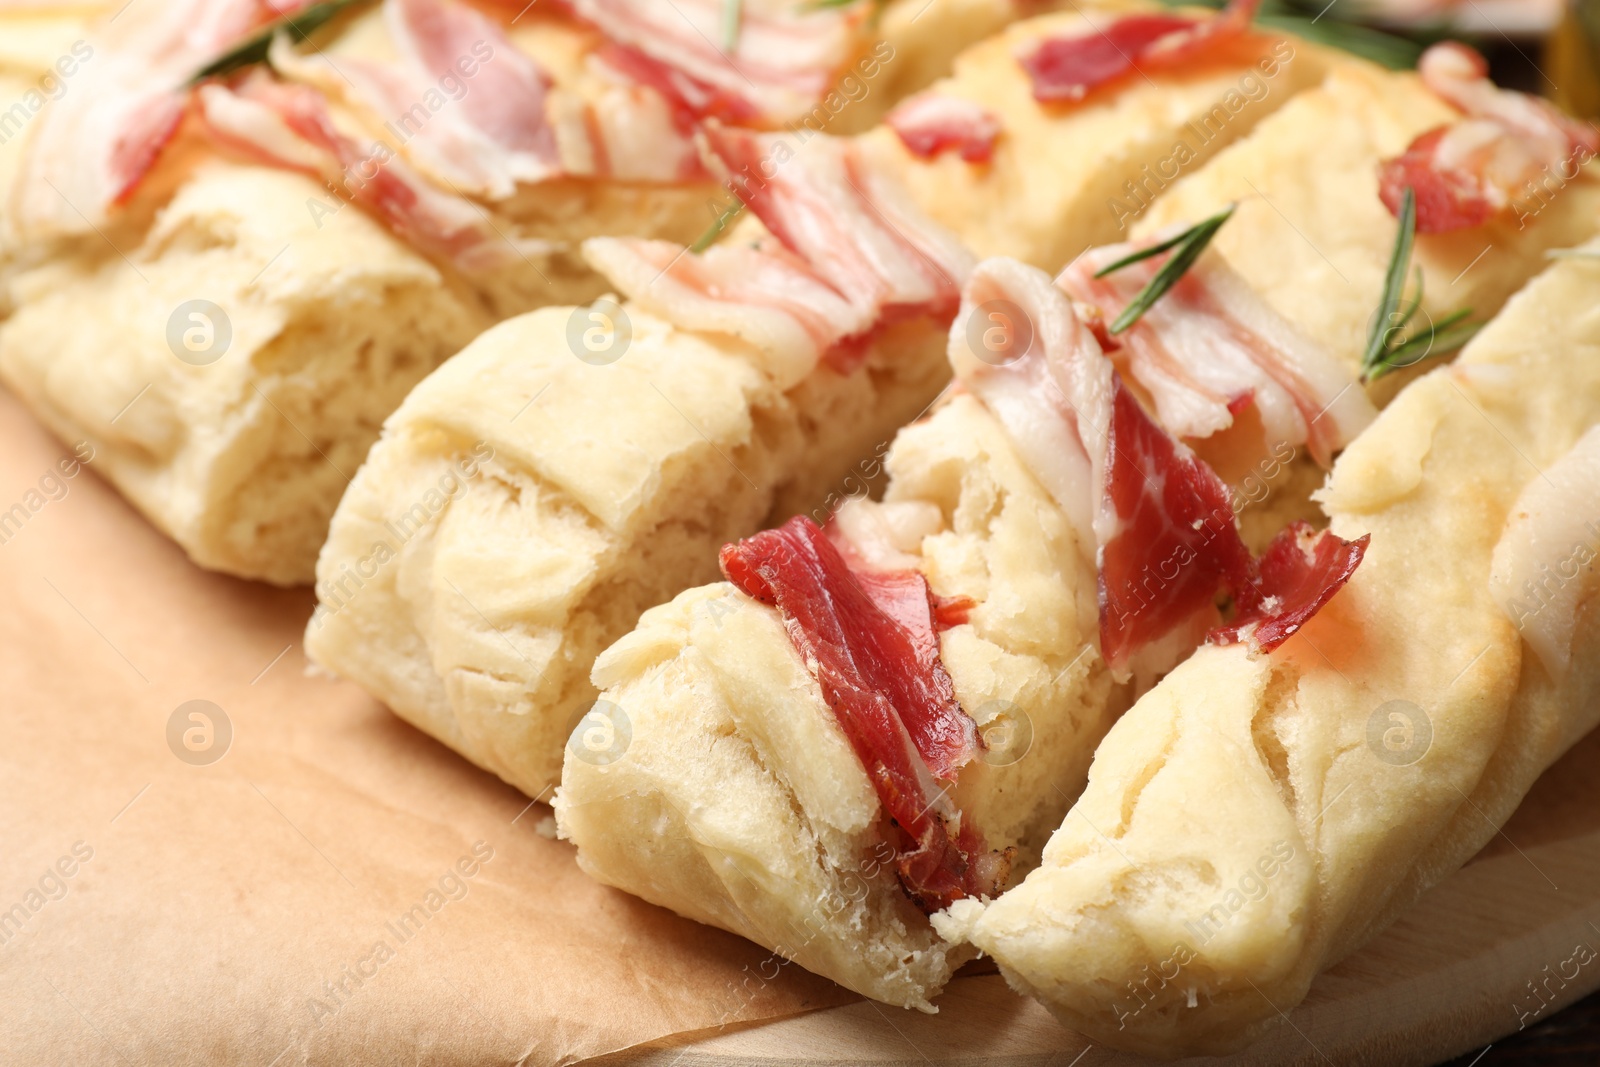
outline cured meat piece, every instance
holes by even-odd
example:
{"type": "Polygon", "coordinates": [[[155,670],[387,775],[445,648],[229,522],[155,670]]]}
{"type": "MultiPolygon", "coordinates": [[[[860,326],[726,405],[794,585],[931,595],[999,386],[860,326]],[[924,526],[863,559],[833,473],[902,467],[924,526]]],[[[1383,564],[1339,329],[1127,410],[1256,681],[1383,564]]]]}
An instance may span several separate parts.
{"type": "Polygon", "coordinates": [[[382,62],[341,55],[337,62],[319,53],[301,54],[282,37],[271,48],[272,67],[280,74],[316,88],[363,115],[418,168],[444,188],[497,201],[511,196],[519,183],[536,183],[561,173],[561,158],[547,109],[551,81],[533,59],[516,48],[494,22],[456,0],[387,0],[383,9],[385,23],[400,58],[382,62]],[[465,71],[471,71],[470,88],[445,106],[442,84],[464,85],[465,71]]]}
{"type": "Polygon", "coordinates": [[[781,527],[724,547],[720,559],[724,576],[748,595],[779,610],[792,641],[805,658],[893,822],[907,836],[896,862],[906,890],[928,911],[940,910],[956,899],[997,895],[1008,869],[1008,856],[988,853],[975,829],[962,820],[937,780],[949,782],[982,747],[973,721],[956,702],[953,686],[939,659],[934,603],[925,579],[916,571],[884,572],[854,571],[826,534],[811,520],[800,515],[781,527]]]}
{"type": "Polygon", "coordinates": [[[841,338],[863,334],[874,323],[870,310],[850,303],[799,259],[781,248],[763,249],[741,244],[715,246],[697,255],[669,242],[630,238],[594,238],[584,244],[584,256],[632,300],[680,328],[730,334],[741,338],[762,351],[776,379],[786,386],[802,379],[841,338]]]}
{"type": "Polygon", "coordinates": [[[1348,542],[1327,531],[1315,531],[1304,521],[1297,521],[1279,533],[1259,560],[1258,571],[1242,598],[1246,601],[1230,623],[1209,633],[1210,642],[1226,645],[1248,638],[1254,651],[1270,652],[1294,634],[1341,589],[1358,568],[1370,540],[1370,534],[1348,542]]]}
{"type": "Polygon", "coordinates": [[[864,163],[854,142],[817,135],[797,145],[785,137],[713,125],[707,132],[709,145],[725,170],[730,187],[776,238],[854,305],[894,319],[925,313],[949,322],[960,303],[960,288],[972,266],[972,257],[953,237],[904,205],[904,195],[876,169],[864,163]]]}
{"type": "Polygon", "coordinates": [[[585,255],[631,297],[679,327],[730,333],[758,345],[780,383],[797,383],[822,359],[843,374],[860,366],[876,333],[891,324],[925,314],[943,327],[954,315],[971,255],[929,221],[901,205],[901,196],[870,168],[859,165],[853,143],[817,135],[794,154],[782,138],[714,128],[709,136],[734,176],[729,182],[773,233],[759,248],[748,244],[716,246],[699,254],[661,242],[604,238],[585,243],[585,255]]]}
{"type": "MultiPolygon", "coordinates": [[[[1201,439],[1230,427],[1239,411],[1253,403],[1259,414],[1269,448],[1280,443],[1306,447],[1322,466],[1376,417],[1375,409],[1352,375],[1326,350],[1286,322],[1219,257],[1204,254],[1189,271],[1118,340],[1124,345],[1118,362],[1152,399],[1163,427],[1184,438],[1201,439]]],[[[1153,256],[1096,279],[1096,271],[1183,230],[1178,226],[1140,241],[1089,250],[1062,272],[1057,283],[1076,300],[1092,305],[1107,318],[1115,318],[1133,301],[1168,260],[1171,252],[1153,256]]]]}
{"type": "Polygon", "coordinates": [[[1417,137],[1402,155],[1380,164],[1380,197],[1387,208],[1398,217],[1406,188],[1414,189],[1417,201],[1417,228],[1419,233],[1440,233],[1482,225],[1511,205],[1512,198],[1548,172],[1567,180],[1600,151],[1600,129],[1567,116],[1550,103],[1530,95],[1497,87],[1489,80],[1487,63],[1476,51],[1455,41],[1432,45],[1419,62],[1419,71],[1428,89],[1464,114],[1462,121],[1430,130],[1417,137]]]}
{"type": "Polygon", "coordinates": [[[1018,58],[1032,80],[1034,98],[1041,102],[1074,102],[1084,99],[1091,91],[1134,74],[1168,70],[1205,59],[1246,35],[1261,0],[1232,0],[1222,12],[1207,18],[1162,14],[1141,14],[1118,17],[1097,31],[1068,37],[1046,38],[1018,58]]]}
{"type": "Polygon", "coordinates": [[[781,0],[746,0],[742,7],[738,36],[731,51],[721,49],[724,0],[567,0],[567,6],[614,42],[605,59],[616,69],[667,94],[686,113],[702,118],[775,126],[799,122],[832,87],[840,71],[853,59],[859,45],[856,29],[867,16],[868,5],[817,8],[781,0]]]}
{"type": "Polygon", "coordinates": [[[905,100],[886,116],[885,121],[912,154],[921,158],[931,158],[952,150],[967,162],[982,163],[990,160],[1001,129],[1000,120],[987,109],[971,101],[932,93],[923,93],[905,100]]]}
{"type": "Polygon", "coordinates": [[[202,117],[217,140],[271,163],[315,176],[382,219],[390,229],[417,248],[468,270],[486,270],[518,255],[514,245],[493,230],[481,210],[467,201],[435,190],[382,145],[364,146],[336,129],[321,94],[307,86],[279,83],[258,72],[232,90],[216,84],[203,86],[199,93],[202,117]]]}
{"type": "Polygon", "coordinates": [[[958,376],[1004,424],[1019,453],[1078,528],[1081,546],[1094,545],[1099,581],[1101,655],[1119,678],[1154,676],[1170,668],[1221,621],[1216,604],[1222,594],[1232,595],[1240,611],[1231,634],[1254,622],[1261,647],[1274,647],[1321,607],[1358,563],[1335,537],[1307,575],[1294,566],[1297,558],[1276,542],[1259,567],[1242,541],[1227,487],[1215,473],[1144,410],[1060,290],[1038,271],[1001,259],[982,262],[966,287],[961,320],[969,325],[952,334],[951,357],[958,376]],[[982,328],[985,314],[996,317],[993,338],[982,328]]]}
{"type": "Polygon", "coordinates": [[[1125,673],[1137,666],[1160,671],[1174,664],[1140,664],[1139,653],[1152,645],[1166,653],[1159,643],[1170,634],[1192,647],[1198,628],[1217,619],[1217,593],[1251,588],[1252,559],[1239,534],[1227,486],[1202,460],[1161,428],[1144,411],[1119,376],[1115,380],[1103,492],[1117,524],[1116,534],[1101,544],[1099,591],[1101,652],[1112,671],[1125,673]]]}
{"type": "Polygon", "coordinates": [[[128,202],[179,130],[188,111],[188,93],[181,88],[186,78],[220,51],[262,25],[306,6],[309,0],[178,0],[157,4],[136,4],[118,14],[96,41],[95,60],[84,65],[71,90],[49,108],[27,150],[14,190],[16,218],[24,232],[46,238],[87,235],[107,222],[113,209],[128,202]]]}

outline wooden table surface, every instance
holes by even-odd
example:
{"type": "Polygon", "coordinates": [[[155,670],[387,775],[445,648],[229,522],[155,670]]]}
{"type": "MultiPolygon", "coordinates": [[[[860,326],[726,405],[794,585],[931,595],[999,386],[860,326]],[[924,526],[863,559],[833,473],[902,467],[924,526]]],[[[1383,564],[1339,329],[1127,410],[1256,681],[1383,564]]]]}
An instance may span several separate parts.
{"type": "Polygon", "coordinates": [[[1540,1024],[1482,1050],[1462,1056],[1440,1067],[1593,1067],[1600,1064],[1600,992],[1573,1005],[1540,1024]]]}

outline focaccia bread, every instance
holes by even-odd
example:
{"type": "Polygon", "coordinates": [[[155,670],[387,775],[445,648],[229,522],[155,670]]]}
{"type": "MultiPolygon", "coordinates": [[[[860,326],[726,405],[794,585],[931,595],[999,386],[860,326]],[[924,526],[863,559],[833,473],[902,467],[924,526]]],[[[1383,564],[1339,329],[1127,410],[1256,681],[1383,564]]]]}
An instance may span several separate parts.
{"type": "MultiPolygon", "coordinates": [[[[1399,156],[1419,134],[1461,118],[1415,75],[1349,63],[1335,70],[1322,86],[1299,96],[1265,120],[1250,136],[1224,150],[1202,169],[1177,181],[1133,228],[1140,237],[1211,216],[1231,203],[1239,205],[1211,248],[1265,297],[1278,313],[1324,343],[1351,368],[1359,368],[1382,291],[1398,223],[1379,197],[1379,163],[1399,156]]],[[[1600,178],[1591,164],[1557,190],[1532,193],[1486,224],[1449,233],[1419,234],[1412,262],[1423,271],[1423,315],[1438,322],[1457,309],[1472,309],[1474,319],[1487,320],[1544,265],[1547,250],[1580,244],[1600,226],[1600,178]]],[[[1376,391],[1381,400],[1393,394],[1387,382],[1376,391]]]]}
{"type": "MultiPolygon", "coordinates": [[[[393,417],[340,505],[318,566],[319,607],[307,631],[307,651],[315,662],[364,686],[402,715],[535,797],[558,781],[564,739],[595,692],[588,679],[595,655],[633,626],[643,611],[715,576],[719,545],[805,509],[872,474],[896,429],[925,411],[949,379],[945,332],[971,261],[952,239],[896,205],[898,192],[861,167],[851,142],[820,137],[807,143],[763,191],[737,238],[701,254],[662,242],[608,238],[590,243],[589,253],[631,298],[578,308],[544,309],[493,328],[420,384],[393,417]]],[[[733,159],[778,152],[783,138],[722,132],[718,144],[733,159]]]]}
{"type": "Polygon", "coordinates": [[[768,521],[816,505],[901,425],[923,411],[945,381],[942,330],[904,329],[861,370],[848,376],[823,368],[788,390],[779,387],[734,343],[679,330],[632,308],[632,340],[620,361],[599,367],[579,361],[568,346],[573,309],[556,307],[507,321],[488,332],[418,386],[395,414],[342,501],[318,567],[319,603],[305,643],[313,661],[362,685],[405,718],[535,797],[558,781],[564,742],[595,693],[588,676],[595,655],[634,625],[642,611],[716,575],[716,548],[768,521]]]}
{"type": "MultiPolygon", "coordinates": [[[[600,23],[543,7],[495,22],[454,0],[388,0],[346,13],[307,49],[274,48],[273,69],[203,87],[182,107],[166,91],[201,66],[201,56],[129,60],[153,36],[203,37],[229,18],[248,28],[267,8],[239,0],[187,0],[135,8],[87,39],[92,54],[64,95],[0,148],[7,203],[0,245],[0,376],[64,439],[94,441],[103,470],[140,510],[205,567],[281,584],[308,583],[334,507],[387,417],[415,383],[493,322],[542,306],[585,304],[607,285],[581,254],[582,241],[597,235],[635,235],[688,243],[715,221],[726,197],[700,161],[693,131],[660,93],[604,65],[633,5],[577,5],[600,23]],[[171,108],[173,127],[147,145],[156,164],[118,178],[133,183],[104,211],[92,204],[111,145],[171,108]],[[103,91],[111,118],[72,111],[103,91]],[[332,136],[362,158],[324,160],[332,136]],[[398,29],[409,19],[431,28],[415,44],[398,29]],[[18,181],[13,146],[33,153],[18,181]]],[[[798,22],[788,2],[747,4],[747,21],[790,20],[747,37],[767,49],[799,25],[828,39],[798,60],[840,47],[840,91],[827,91],[828,70],[813,71],[817,106],[753,118],[828,128],[868,102],[877,109],[939,72],[953,46],[936,31],[946,13],[956,26],[989,27],[1017,16],[1010,0],[944,0],[914,22],[899,0],[878,29],[861,12],[819,11],[798,22]]],[[[38,51],[9,34],[0,55],[38,51]]],[[[59,27],[34,34],[47,52],[59,38],[59,27]]]]}
{"type": "Polygon", "coordinates": [[[94,442],[100,470],[145,514],[204,566],[286,584],[306,580],[333,509],[384,419],[417,380],[491,323],[480,304],[366,216],[349,209],[317,226],[304,208],[318,186],[294,174],[218,162],[196,175],[167,207],[140,247],[71,257],[31,270],[12,285],[19,307],[0,330],[0,374],[58,436],[94,442]]]}
{"type": "Polygon", "coordinates": [[[1301,634],[1266,656],[1241,647],[1201,650],[1138,702],[1101,743],[1084,796],[1045,849],[1043,866],[988,908],[961,902],[937,923],[946,936],[967,939],[996,958],[1013,986],[1040,999],[1066,1024],[1102,1042],[1163,1056],[1221,1053],[1244,1045],[1302,999],[1316,973],[1356,948],[1491,839],[1542,770],[1600,720],[1592,524],[1600,498],[1593,427],[1600,419],[1600,324],[1590,296],[1600,275],[1592,258],[1552,266],[1513,299],[1456,361],[1410,384],[1339,460],[1322,500],[1336,533],[1372,535],[1369,552],[1347,587],[1301,634]]]}
{"type": "Polygon", "coordinates": [[[1086,248],[1127,239],[1132,222],[1179,178],[1249,132],[1303,90],[1316,86],[1331,68],[1365,65],[1361,61],[1288,36],[1265,36],[1182,66],[1129,77],[1077,101],[1040,102],[1021,57],[1052,38],[1097,37],[1115,18],[1152,11],[1150,4],[1112,2],[1039,16],[1014,24],[958,56],[953,73],[907,104],[929,98],[975,106],[998,126],[989,160],[971,163],[956,151],[944,151],[929,159],[913,154],[890,124],[868,135],[887,166],[894,167],[920,209],[954,232],[980,256],[1010,256],[1048,271],[1058,271],[1086,248]]]}
{"type": "MultiPolygon", "coordinates": [[[[688,916],[747,936],[781,955],[875,999],[923,1010],[969,952],[940,940],[897,882],[878,797],[777,613],[724,582],[696,588],[645,614],[637,629],[609,649],[594,667],[604,712],[626,734],[609,754],[593,752],[575,735],[555,803],[561,833],[579,845],[579,864],[592,876],[688,916]]],[[[891,477],[886,506],[927,510],[929,524],[905,543],[936,595],[973,598],[969,621],[942,634],[942,658],[958,697],[992,745],[984,760],[964,768],[954,797],[964,817],[977,821],[991,847],[1016,846],[1019,870],[1035,863],[1042,838],[1080,785],[1089,754],[1125,698],[1095,651],[1097,619],[1092,568],[1068,521],[1023,464],[996,418],[971,395],[959,395],[899,435],[886,461],[891,477]]]]}
{"type": "MultiPolygon", "coordinates": [[[[1145,675],[1166,669],[1221,621],[1214,601],[1223,582],[1264,621],[1318,608],[1300,590],[1261,581],[1239,535],[1228,487],[1136,399],[1080,313],[1047,275],[1010,259],[980,262],[968,281],[948,352],[960,386],[930,418],[901,431],[887,461],[891,479],[881,504],[851,502],[820,529],[801,518],[723,548],[724,583],[692,591],[652,613],[598,660],[593,679],[605,691],[572,736],[555,805],[560,831],[579,846],[579,863],[595,877],[686,915],[734,931],[872,997],[925,1009],[964,953],[937,938],[926,917],[956,901],[992,898],[1037,860],[1037,824],[1070,804],[1095,745],[1145,675]],[[1010,870],[996,876],[985,857],[1010,850],[1010,870]]],[[[1188,340],[1206,358],[1234,360],[1233,329],[1188,340]]],[[[1276,358],[1313,372],[1316,355],[1283,349],[1276,358]]],[[[1247,294],[1228,293],[1229,306],[1260,327],[1247,294]]],[[[1361,411],[1338,410],[1329,417],[1355,433],[1361,411]]],[[[1318,543],[1337,552],[1361,549],[1320,533],[1318,543]]],[[[1185,329],[1181,318],[1162,320],[1162,331],[1185,329]]]]}

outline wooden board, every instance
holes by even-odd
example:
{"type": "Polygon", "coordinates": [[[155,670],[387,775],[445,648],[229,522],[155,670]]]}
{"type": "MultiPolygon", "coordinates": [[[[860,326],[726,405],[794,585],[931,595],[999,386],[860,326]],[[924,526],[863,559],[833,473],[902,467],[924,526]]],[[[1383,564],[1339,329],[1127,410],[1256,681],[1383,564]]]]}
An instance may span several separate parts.
{"type": "MultiPolygon", "coordinates": [[[[1600,951],[1600,736],[1599,732],[1584,740],[1542,778],[1509,824],[1483,852],[1360,952],[1321,976],[1304,1004],[1289,1013],[1288,1022],[1244,1054],[1230,1058],[1180,1061],[1210,1067],[1313,1067],[1424,1067],[1488,1045],[1600,988],[1600,958],[1581,967],[1568,963],[1580,943],[1600,951]],[[1536,998],[1531,986],[1548,982],[1548,1003],[1536,998]],[[1577,976],[1562,984],[1560,969],[1577,976]]],[[[982,1064],[991,1067],[1125,1067],[1152,1061],[1095,1046],[1057,1024],[1037,1002],[1013,994],[998,974],[962,974],[950,985],[934,1016],[863,1002],[735,1031],[684,1036],[586,1062],[592,1067],[707,1067],[835,1064],[906,1065],[982,1064]]]]}

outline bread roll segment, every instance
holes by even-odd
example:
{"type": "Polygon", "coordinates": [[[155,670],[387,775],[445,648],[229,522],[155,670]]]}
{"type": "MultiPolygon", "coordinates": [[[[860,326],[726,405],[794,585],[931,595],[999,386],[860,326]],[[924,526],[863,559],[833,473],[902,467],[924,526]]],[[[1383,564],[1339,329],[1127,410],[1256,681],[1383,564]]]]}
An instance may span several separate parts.
{"type": "Polygon", "coordinates": [[[1302,92],[1318,84],[1329,69],[1362,62],[1293,37],[1272,37],[1193,67],[1138,76],[1071,104],[1040,103],[1017,56],[1048,37],[1098,34],[1112,19],[1153,10],[1147,3],[1108,2],[1039,16],[1012,24],[958,56],[951,76],[934,84],[926,92],[974,102],[992,113],[1003,127],[991,163],[975,167],[951,152],[927,161],[914,157],[888,127],[873,131],[867,138],[905,185],[919,208],[961,238],[980,257],[1009,256],[1054,273],[1088,247],[1127,239],[1132,221],[1183,174],[1191,173],[1302,92]]]}
{"type": "Polygon", "coordinates": [[[12,283],[18,307],[0,332],[0,374],[62,440],[95,442],[98,466],[146,516],[205,566],[285,584],[306,580],[332,510],[382,422],[413,382],[489,323],[475,301],[446,282],[437,269],[354,208],[319,219],[306,210],[321,186],[295,174],[213,161],[194,175],[125,257],[106,242],[22,273],[12,283]],[[182,332],[208,324],[214,354],[186,352],[182,332]],[[195,321],[180,310],[198,299],[215,306],[195,321]]]}
{"type": "MultiPolygon", "coordinates": [[[[603,701],[626,717],[631,738],[616,760],[594,761],[574,742],[554,804],[561,833],[578,844],[580,866],[602,881],[754,941],[874,999],[923,1010],[969,952],[941,942],[898,883],[880,801],[777,613],[723,582],[690,591],[646,614],[639,628],[605,652],[594,668],[603,701]]],[[[886,463],[892,478],[886,502],[935,504],[944,528],[921,541],[920,566],[936,595],[973,597],[970,622],[943,632],[941,656],[961,703],[991,743],[990,758],[963,767],[954,798],[965,818],[975,819],[993,849],[1016,844],[1021,870],[1036,862],[1040,845],[1079,785],[1092,746],[1125,700],[1094,651],[1098,624],[1093,575],[1067,520],[1017,457],[1001,425],[972,397],[959,395],[899,435],[886,463]]]]}
{"type": "Polygon", "coordinates": [[[545,796],[560,776],[562,745],[595,693],[587,677],[595,655],[633,626],[644,610],[715,576],[719,545],[820,501],[901,424],[922,412],[948,378],[943,332],[923,319],[890,329],[862,369],[845,376],[822,365],[798,384],[780,385],[762,371],[760,353],[728,336],[685,332],[626,304],[632,338],[615,363],[584,362],[574,352],[571,323],[589,326],[586,309],[547,308],[496,326],[418,386],[393,417],[345,496],[318,565],[319,608],[307,631],[307,650],[315,663],[358,682],[406,718],[533,796],[545,796]]]}
{"type": "MultiPolygon", "coordinates": [[[[1176,182],[1132,228],[1142,237],[1175,223],[1193,223],[1236,201],[1237,211],[1210,246],[1275,309],[1354,368],[1359,366],[1398,226],[1379,198],[1379,163],[1401,154],[1413,139],[1432,128],[1458,120],[1461,114],[1430,92],[1416,76],[1349,62],[1334,69],[1323,84],[1300,95],[1263,120],[1249,136],[1222,150],[1208,165],[1176,182]]],[[[1591,164],[1567,182],[1553,175],[1547,188],[1529,189],[1506,212],[1482,227],[1419,237],[1412,262],[1424,271],[1424,314],[1434,322],[1460,308],[1471,308],[1477,320],[1491,318],[1511,295],[1543,267],[1545,251],[1579,243],[1600,229],[1600,180],[1591,164]]],[[[1385,400],[1393,389],[1380,387],[1385,400]]]]}
{"type": "MultiPolygon", "coordinates": [[[[1322,500],[1340,537],[1373,534],[1366,558],[1345,590],[1299,634],[1269,656],[1252,656],[1245,646],[1204,649],[1169,675],[1114,727],[1099,749],[1084,796],[1049,843],[1040,869],[989,907],[962,902],[934,921],[946,937],[964,937],[996,958],[1014,987],[1036,996],[1066,1024],[1108,1044],[1164,1056],[1224,1052],[1244,1046],[1303,998],[1317,972],[1353,950],[1491,839],[1542,770],[1600,719],[1595,652],[1600,636],[1587,601],[1580,612],[1571,670],[1553,679],[1526,647],[1489,585],[1492,554],[1523,487],[1566,453],[1600,415],[1600,318],[1589,296],[1599,275],[1592,259],[1554,265],[1518,295],[1457,360],[1410,385],[1337,463],[1322,500]]],[[[1593,595],[1593,568],[1581,578],[1593,595]]]]}

